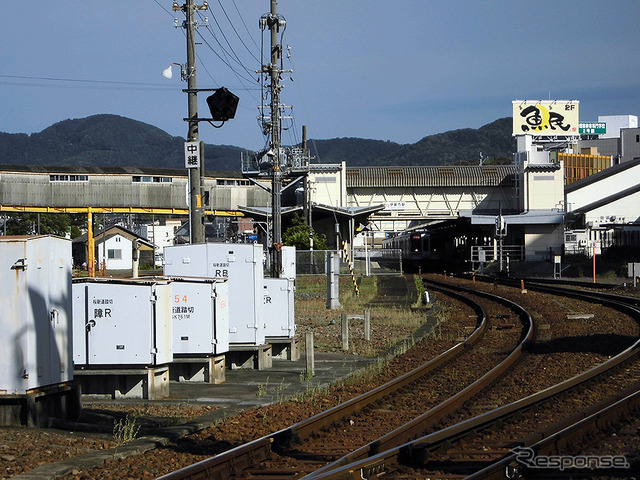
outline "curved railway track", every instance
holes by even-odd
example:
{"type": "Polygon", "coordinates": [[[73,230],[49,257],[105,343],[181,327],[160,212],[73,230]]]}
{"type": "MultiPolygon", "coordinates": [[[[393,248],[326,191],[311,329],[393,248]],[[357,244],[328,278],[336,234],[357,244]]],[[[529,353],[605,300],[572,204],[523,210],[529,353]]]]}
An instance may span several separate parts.
{"type": "MultiPolygon", "coordinates": [[[[611,393],[627,388],[640,374],[632,364],[635,353],[625,359],[616,355],[622,350],[633,353],[639,346],[627,347],[636,340],[639,332],[637,308],[629,305],[639,299],[598,297],[598,292],[582,292],[586,299],[568,300],[557,286],[550,287],[554,298],[535,292],[533,283],[527,285],[530,294],[522,295],[519,281],[512,284],[515,288],[476,284],[456,278],[448,278],[438,286],[432,280],[429,290],[440,289],[441,304],[445,305],[449,321],[437,326],[433,333],[437,345],[454,345],[435,359],[435,345],[422,342],[421,347],[401,356],[382,371],[380,377],[390,378],[393,371],[409,372],[400,377],[406,384],[398,391],[390,388],[391,382],[361,396],[366,406],[359,408],[356,399],[329,410],[307,420],[160,478],[272,478],[400,478],[436,478],[440,475],[456,478],[486,469],[479,478],[501,478],[507,471],[516,476],[523,457],[515,458],[511,449],[518,445],[531,448],[532,456],[553,455],[554,448],[575,440],[563,440],[552,428],[561,401],[568,399],[566,417],[586,406],[576,403],[591,390],[599,396],[589,400],[592,416],[594,405],[611,393]],[[505,447],[496,433],[519,424],[529,413],[536,418],[524,431],[513,430],[505,447]],[[517,359],[506,373],[489,385],[491,367],[510,357],[517,359]],[[521,303],[531,309],[531,314],[508,312],[504,299],[499,307],[495,306],[496,293],[515,303],[521,303]],[[596,317],[590,321],[570,321],[565,318],[567,310],[585,311],[588,307],[596,317]],[[557,394],[549,403],[554,414],[545,422],[545,434],[540,433],[545,404],[544,393],[557,394]],[[468,299],[464,308],[442,298],[445,293],[468,299]],[[531,315],[540,329],[533,341],[526,326],[531,324],[531,315]],[[454,447],[438,460],[437,450],[454,447]],[[453,343],[465,328],[469,336],[453,343]],[[475,447],[470,437],[480,437],[486,435],[475,447]],[[575,394],[566,389],[571,382],[576,382],[575,394]],[[404,397],[405,404],[398,406],[391,402],[404,397]],[[418,361],[418,351],[423,354],[427,360],[418,361]],[[599,303],[585,308],[586,301],[599,303]],[[593,376],[589,379],[583,375],[586,370],[593,376]],[[479,359],[490,360],[482,367],[479,359]],[[619,361],[617,368],[610,361],[615,359],[619,361]],[[404,388],[410,395],[400,395],[404,388]],[[494,343],[501,336],[503,343],[494,343]]],[[[126,462],[130,465],[163,465],[155,472],[167,472],[171,452],[158,452],[158,456],[126,462]]],[[[212,433],[205,433],[175,446],[187,452],[200,450],[199,439],[206,441],[212,433]]],[[[227,439],[234,421],[215,434],[218,439],[227,439]]],[[[112,477],[121,467],[114,465],[108,472],[112,477]]],[[[622,401],[625,409],[634,404],[632,399],[622,401]]],[[[253,421],[250,415],[245,417],[249,429],[253,421]]],[[[100,473],[94,471],[86,478],[95,478],[100,473]]],[[[593,422],[603,422],[596,412],[593,422]]],[[[174,450],[175,461],[183,461],[174,450]]]]}
{"type": "Polygon", "coordinates": [[[314,472],[327,463],[340,459],[338,463],[331,463],[331,468],[404,442],[421,434],[426,427],[433,425],[459,408],[466,401],[505,372],[520,356],[526,343],[534,336],[533,321],[528,313],[512,302],[488,293],[477,293],[484,305],[442,285],[437,287],[442,292],[472,306],[477,318],[476,329],[465,339],[442,354],[410,372],[369,392],[286,429],[162,477],[162,480],[196,478],[299,478],[306,473],[314,472]],[[503,330],[504,318],[518,318],[521,328],[503,330]],[[452,377],[451,371],[465,372],[466,378],[452,377]],[[434,391],[441,393],[440,397],[433,398],[434,391]],[[381,439],[380,432],[387,432],[381,439]],[[492,315],[486,313],[490,307],[492,315]]]}
{"type": "MultiPolygon", "coordinates": [[[[307,478],[447,478],[472,474],[472,478],[519,478],[524,472],[549,475],[550,469],[537,469],[536,460],[557,459],[562,447],[575,441],[587,432],[612,420],[618,415],[640,409],[639,383],[640,373],[640,340],[636,340],[633,344],[607,361],[579,375],[537,393],[481,415],[475,416],[416,440],[332,470],[324,469],[307,478]]],[[[603,303],[640,321],[640,311],[635,305],[639,302],[637,298],[571,290],[562,290],[556,285],[552,287],[535,285],[535,288],[557,295],[561,293],[581,300],[603,303]]]]}

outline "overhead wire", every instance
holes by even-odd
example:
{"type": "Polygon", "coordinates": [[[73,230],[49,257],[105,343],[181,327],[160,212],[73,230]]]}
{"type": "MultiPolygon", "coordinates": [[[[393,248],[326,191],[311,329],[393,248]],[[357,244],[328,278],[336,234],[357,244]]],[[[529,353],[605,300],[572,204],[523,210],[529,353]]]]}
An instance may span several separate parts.
{"type": "MultiPolygon", "coordinates": [[[[309,115],[307,105],[305,101],[305,97],[302,91],[302,82],[299,82],[299,76],[295,83],[298,90],[299,98],[302,104],[302,107],[305,117],[309,118],[309,115]]],[[[318,164],[320,164],[320,156],[315,139],[311,139],[311,145],[312,143],[315,158],[318,164]]],[[[329,185],[325,183],[324,186],[326,194],[330,204],[333,204],[332,196],[329,187],[329,185]]],[[[294,64],[293,55],[287,55],[287,59],[291,64],[292,70],[296,71],[296,68],[294,64]]],[[[338,223],[337,213],[333,210],[334,222],[338,223]]],[[[290,51],[289,46],[286,50],[290,51]]]]}
{"type": "Polygon", "coordinates": [[[3,82],[3,84],[10,85],[17,85],[26,87],[40,86],[62,88],[78,88],[78,84],[82,84],[82,88],[105,88],[104,84],[114,89],[126,88],[130,89],[132,87],[139,89],[152,89],[169,90],[173,88],[160,84],[137,82],[119,81],[97,80],[70,78],[43,77],[33,76],[4,75],[0,74],[0,78],[32,81],[33,80],[48,82],[69,82],[71,85],[63,85],[41,84],[18,82],[3,82]]]}
{"type": "MultiPolygon", "coordinates": [[[[200,31],[196,30],[199,40],[234,74],[244,90],[250,94],[262,107],[258,120],[265,139],[266,146],[269,135],[264,132],[263,127],[266,117],[264,106],[268,103],[269,91],[265,91],[266,81],[264,72],[257,78],[260,83],[260,99],[256,98],[251,92],[259,88],[248,87],[248,83],[255,84],[254,72],[246,66],[232,44],[223,26],[218,20],[218,16],[211,12],[215,26],[221,37],[220,39],[212,27],[206,29],[214,39],[215,45],[210,42],[200,31]]],[[[257,61],[260,66],[260,71],[265,63],[264,53],[265,49],[264,42],[264,34],[259,47],[250,32],[236,2],[232,0],[236,12],[254,46],[260,50],[259,55],[255,55],[236,27],[233,20],[220,0],[217,1],[226,20],[240,43],[253,60],[257,61]]],[[[280,127],[292,140],[292,144],[299,143],[296,127],[296,123],[292,108],[291,114],[286,126],[281,122],[280,127]]],[[[214,83],[219,86],[220,84],[208,67],[208,63],[203,58],[201,54],[196,54],[199,64],[214,83]]],[[[280,42],[282,43],[286,29],[286,19],[280,13],[278,17],[284,20],[284,26],[280,34],[280,42]]],[[[153,0],[169,15],[174,16],[174,14],[159,3],[158,0],[153,0]]],[[[284,70],[284,60],[282,55],[280,61],[280,69],[284,70]]],[[[201,12],[197,11],[201,21],[205,20],[201,12]]]]}
{"type": "MultiPolygon", "coordinates": [[[[229,23],[239,40],[245,48],[250,55],[258,62],[260,62],[260,60],[248,47],[242,38],[233,24],[220,0],[218,0],[218,3],[229,23]]],[[[236,9],[237,11],[237,7],[236,5],[236,9]]],[[[235,1],[234,4],[235,6],[235,1]]],[[[245,27],[246,29],[246,24],[245,27]]]]}
{"type": "MultiPolygon", "coordinates": [[[[230,52],[224,47],[213,31],[209,28],[206,29],[211,35],[217,44],[224,57],[220,54],[202,34],[200,31],[197,31],[198,36],[220,61],[225,65],[239,78],[243,78],[248,81],[248,77],[245,76],[245,72],[251,73],[247,67],[241,62],[233,50],[230,52]],[[240,71],[231,64],[231,60],[245,71],[243,72],[240,71]]],[[[222,31],[223,39],[224,37],[226,41],[226,37],[222,31]]],[[[217,28],[220,28],[219,24],[217,28]]]]}
{"type": "Polygon", "coordinates": [[[167,13],[173,17],[174,16],[172,11],[170,11],[165,7],[157,0],[154,0],[155,3],[167,13]]]}
{"type": "MultiPolygon", "coordinates": [[[[228,51],[210,28],[208,30],[223,53],[225,58],[198,32],[199,37],[221,62],[230,69],[243,86],[245,90],[251,94],[251,89],[247,87],[244,82],[254,83],[253,78],[247,77],[245,73],[252,77],[253,72],[245,66],[231,44],[217,18],[214,15],[214,21],[230,51],[228,51]],[[232,65],[231,60],[242,68],[242,72],[232,65]]],[[[259,57],[254,54],[242,38],[220,0],[217,1],[226,19],[245,50],[257,61],[261,68],[265,65],[264,48],[264,27],[261,37],[260,47],[254,40],[239,10],[235,0],[231,1],[249,37],[260,52],[259,57]]],[[[259,117],[260,129],[263,133],[266,149],[268,145],[269,136],[263,129],[265,118],[264,107],[269,97],[269,92],[265,91],[266,73],[260,73],[258,80],[260,84],[260,100],[254,98],[262,106],[259,117]]],[[[283,130],[293,137],[293,144],[298,144],[297,125],[292,108],[291,115],[291,125],[285,129],[280,125],[283,130]]],[[[300,81],[295,81],[303,109],[308,118],[308,112],[300,81]]],[[[218,84],[202,59],[197,55],[198,60],[211,79],[218,84]]],[[[320,157],[315,139],[311,139],[316,161],[320,163],[320,157]]],[[[286,20],[280,36],[280,45],[282,45],[286,28],[286,20]]],[[[333,203],[328,185],[325,184],[326,194],[331,204],[333,203]]],[[[280,71],[284,70],[284,55],[280,57],[280,71]]],[[[161,5],[157,0],[153,0],[170,15],[174,14],[161,5]]],[[[295,72],[291,55],[286,55],[295,72]]],[[[334,221],[338,222],[336,211],[333,211],[334,221]]],[[[284,19],[282,15],[278,16],[284,19]]]]}
{"type": "MultiPolygon", "coordinates": [[[[213,14],[215,23],[222,35],[229,48],[225,48],[211,28],[207,29],[226,58],[224,58],[219,54],[214,46],[203,36],[201,32],[197,32],[199,37],[202,41],[222,62],[234,75],[241,86],[239,88],[246,92],[252,97],[255,102],[259,102],[253,92],[257,90],[257,87],[249,86],[249,84],[255,85],[255,79],[251,70],[244,65],[240,58],[236,53],[224,32],[219,22],[215,18],[213,14]],[[239,65],[243,71],[233,66],[236,64],[239,65]],[[234,65],[232,65],[231,60],[233,61],[234,65]]],[[[213,80],[213,77],[207,68],[205,63],[200,60],[203,67],[213,80]]],[[[241,104],[238,108],[250,110],[241,104]]],[[[225,17],[231,22],[231,20],[225,13],[225,17]]],[[[217,86],[221,84],[214,80],[217,86]]],[[[202,18],[200,11],[199,14],[202,18]]]]}
{"type": "MultiPolygon", "coordinates": [[[[232,46],[223,30],[218,21],[216,15],[213,15],[213,20],[218,28],[223,39],[227,46],[225,47],[214,32],[212,28],[207,25],[207,29],[211,34],[214,39],[219,46],[226,59],[227,59],[225,63],[231,68],[230,61],[232,61],[240,67],[246,72],[250,72],[249,70],[242,62],[232,46]]],[[[202,19],[202,14],[198,12],[201,17],[202,19]]],[[[219,58],[221,57],[217,55],[219,58]]]]}

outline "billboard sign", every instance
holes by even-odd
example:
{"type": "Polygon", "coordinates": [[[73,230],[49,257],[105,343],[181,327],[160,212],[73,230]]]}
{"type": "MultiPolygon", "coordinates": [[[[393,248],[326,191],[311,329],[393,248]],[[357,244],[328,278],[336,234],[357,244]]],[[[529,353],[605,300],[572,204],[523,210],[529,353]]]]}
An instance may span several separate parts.
{"type": "Polygon", "coordinates": [[[606,122],[579,122],[579,134],[606,134],[606,122]]]}
{"type": "Polygon", "coordinates": [[[546,101],[538,100],[516,100],[512,102],[513,108],[513,135],[521,135],[526,134],[538,136],[577,136],[579,132],[579,101],[553,100],[546,101]]]}

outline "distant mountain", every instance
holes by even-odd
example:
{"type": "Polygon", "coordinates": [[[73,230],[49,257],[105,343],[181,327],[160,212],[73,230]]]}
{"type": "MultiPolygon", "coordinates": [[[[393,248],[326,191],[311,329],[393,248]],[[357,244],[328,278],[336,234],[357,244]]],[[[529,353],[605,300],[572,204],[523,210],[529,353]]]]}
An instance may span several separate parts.
{"type": "MultiPolygon", "coordinates": [[[[38,133],[32,135],[0,133],[0,164],[87,166],[123,166],[184,168],[184,138],[172,136],[156,127],[118,115],[102,114],[79,119],[72,119],[59,122],[38,133]]],[[[389,165],[433,165],[477,163],[481,154],[486,159],[510,160],[515,144],[511,134],[511,118],[502,118],[477,129],[461,129],[428,136],[414,144],[398,144],[394,142],[355,138],[341,138],[326,140],[309,140],[308,144],[318,163],[338,163],[345,161],[348,166],[389,165]]],[[[205,164],[207,169],[239,171],[241,153],[248,150],[236,146],[218,145],[205,145],[205,164]]]]}
{"type": "MultiPolygon", "coordinates": [[[[109,114],[102,114],[79,119],[61,121],[40,132],[29,135],[0,133],[0,163],[9,164],[83,166],[128,166],[166,168],[184,168],[184,138],[172,136],[157,127],[127,118],[109,114]]],[[[209,148],[205,145],[205,164],[207,169],[224,170],[240,170],[240,156],[243,149],[231,146],[217,146],[209,148]]]]}
{"type": "Polygon", "coordinates": [[[406,145],[391,154],[380,159],[377,165],[388,165],[392,164],[406,166],[478,163],[481,155],[486,159],[511,158],[515,150],[515,141],[512,135],[512,119],[509,117],[500,119],[476,129],[467,128],[450,131],[425,137],[413,145],[406,145]]]}
{"type": "Polygon", "coordinates": [[[380,159],[388,156],[392,156],[404,146],[395,142],[355,138],[337,138],[326,140],[309,140],[308,145],[311,155],[316,157],[317,162],[326,164],[346,162],[348,166],[365,166],[371,164],[372,159],[380,159]]]}

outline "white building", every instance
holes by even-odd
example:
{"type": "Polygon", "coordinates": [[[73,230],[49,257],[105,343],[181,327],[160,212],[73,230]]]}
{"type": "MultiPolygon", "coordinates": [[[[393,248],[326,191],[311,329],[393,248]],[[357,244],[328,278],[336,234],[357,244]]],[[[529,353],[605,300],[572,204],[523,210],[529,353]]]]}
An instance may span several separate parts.
{"type": "Polygon", "coordinates": [[[638,128],[638,117],[634,115],[605,115],[601,116],[598,116],[598,122],[602,122],[606,123],[606,133],[598,135],[602,139],[613,138],[621,138],[621,129],[634,128],[638,128]]]}
{"type": "Polygon", "coordinates": [[[156,221],[149,225],[139,225],[134,228],[135,233],[147,239],[154,247],[155,266],[162,266],[162,262],[164,247],[175,245],[175,234],[182,224],[182,220],[176,219],[168,219],[161,222],[156,221]]]}
{"type": "MultiPolygon", "coordinates": [[[[152,245],[145,239],[121,226],[115,225],[103,231],[94,231],[95,256],[97,269],[114,270],[129,270],[133,268],[135,256],[138,256],[137,260],[143,264],[151,262],[152,245]],[[142,258],[145,254],[149,254],[148,259],[142,258]]],[[[86,266],[87,256],[87,233],[74,239],[72,244],[73,260],[76,267],[86,266]]]]}

